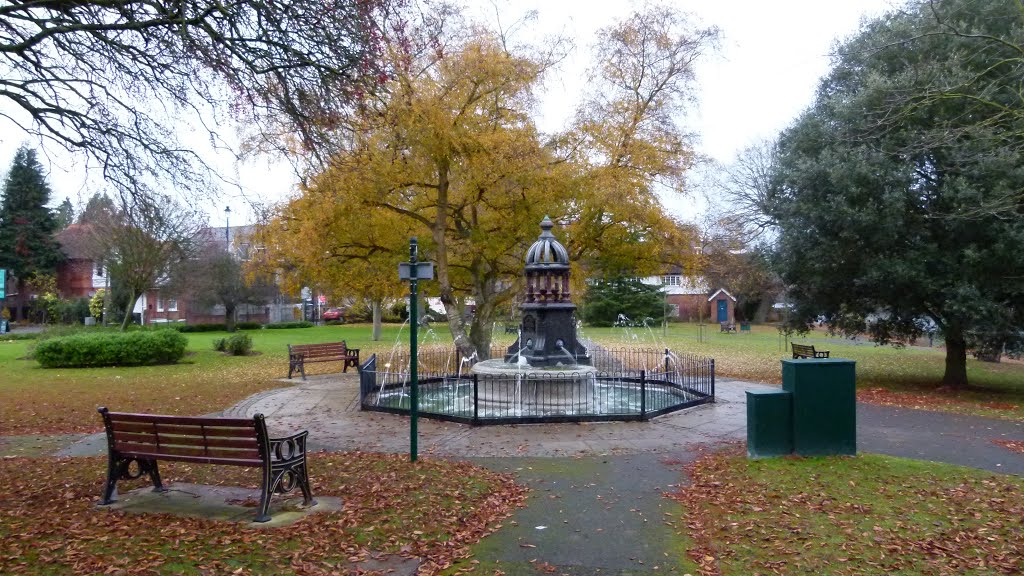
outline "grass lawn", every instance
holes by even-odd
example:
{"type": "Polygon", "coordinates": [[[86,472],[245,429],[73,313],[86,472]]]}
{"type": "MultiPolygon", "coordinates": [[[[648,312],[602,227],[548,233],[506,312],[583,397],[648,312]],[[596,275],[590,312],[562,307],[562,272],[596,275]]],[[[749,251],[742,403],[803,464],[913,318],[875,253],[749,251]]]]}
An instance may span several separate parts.
{"type": "MultiPolygon", "coordinates": [[[[382,341],[371,342],[369,325],[343,325],[302,329],[247,331],[253,337],[256,356],[233,357],[212,351],[212,341],[226,333],[189,333],[189,355],[178,365],[124,368],[42,369],[33,361],[24,359],[32,341],[0,342],[0,436],[89,432],[102,428],[95,407],[105,404],[114,410],[193,415],[217,412],[257,392],[284,385],[276,380],[287,375],[286,344],[346,340],[351,347],[361,348],[361,358],[391,350],[397,340],[405,346],[409,334],[393,324],[385,327],[382,341]]],[[[972,387],[962,392],[936,392],[945,362],[942,349],[877,347],[869,343],[830,339],[821,332],[797,339],[831,351],[833,356],[857,360],[858,385],[861,398],[884,403],[1024,420],[1024,363],[993,364],[967,360],[972,387]]],[[[660,329],[584,328],[582,334],[610,347],[629,346],[665,348],[715,357],[717,375],[778,384],[781,372],[779,361],[788,356],[774,327],[756,325],[751,333],[720,334],[716,325],[708,325],[706,340],[698,343],[695,325],[673,324],[665,335],[660,329]]],[[[423,345],[451,346],[447,326],[439,324],[420,332],[423,345]]],[[[337,371],[337,363],[311,364],[310,373],[337,371]]],[[[516,335],[495,334],[495,344],[510,345],[516,335]]]]}
{"type": "Polygon", "coordinates": [[[954,466],[873,455],[853,457],[785,458],[749,461],[738,448],[705,456],[687,467],[692,484],[673,496],[688,510],[686,536],[698,538],[698,545],[687,554],[701,565],[700,573],[743,576],[751,574],[833,575],[878,574],[917,575],[1022,574],[1024,565],[1024,479],[954,466]]]}
{"type": "MultiPolygon", "coordinates": [[[[107,512],[94,509],[104,481],[105,458],[45,459],[8,458],[0,460],[0,480],[11,497],[0,499],[0,574],[334,574],[354,571],[350,563],[364,559],[372,552],[408,555],[422,559],[421,574],[431,574],[468,553],[466,546],[493,530],[499,521],[525,500],[525,491],[510,478],[466,463],[425,459],[412,466],[403,456],[359,453],[311,454],[309,464],[315,496],[342,497],[344,510],[311,515],[290,526],[271,530],[219,521],[154,514],[141,517],[121,512],[107,512]]],[[[258,488],[259,470],[219,466],[189,466],[178,463],[160,463],[164,480],[258,488]]],[[[143,480],[118,483],[121,492],[148,485],[143,480]]]]}
{"type": "MultiPolygon", "coordinates": [[[[182,363],[174,365],[115,368],[45,369],[26,357],[33,340],[0,342],[0,435],[49,434],[99,431],[103,427],[95,407],[106,405],[113,410],[190,415],[197,415],[220,411],[255,393],[284,385],[276,380],[287,376],[287,344],[346,340],[351,347],[362,348],[363,357],[391,346],[398,331],[398,326],[385,328],[382,342],[371,343],[369,326],[343,326],[299,329],[246,331],[253,337],[255,356],[241,357],[227,356],[212,349],[212,340],[225,336],[224,332],[189,333],[188,354],[182,363]]],[[[341,369],[339,363],[320,363],[307,368],[308,374],[341,369]]]]}
{"type": "MultiPolygon", "coordinates": [[[[962,391],[939,390],[944,369],[945,348],[877,346],[870,342],[832,338],[819,330],[804,337],[793,337],[794,342],[812,344],[819,350],[829,350],[833,358],[848,358],[856,361],[858,394],[861,399],[878,403],[1020,420],[1024,420],[1024,362],[986,363],[968,357],[967,364],[970,387],[962,391]]],[[[722,334],[717,324],[707,326],[704,341],[698,343],[696,326],[689,324],[670,324],[666,335],[661,329],[583,328],[583,334],[608,346],[642,345],[710,356],[716,360],[716,375],[760,382],[781,384],[780,360],[791,357],[774,326],[753,326],[751,333],[722,334]]]]}

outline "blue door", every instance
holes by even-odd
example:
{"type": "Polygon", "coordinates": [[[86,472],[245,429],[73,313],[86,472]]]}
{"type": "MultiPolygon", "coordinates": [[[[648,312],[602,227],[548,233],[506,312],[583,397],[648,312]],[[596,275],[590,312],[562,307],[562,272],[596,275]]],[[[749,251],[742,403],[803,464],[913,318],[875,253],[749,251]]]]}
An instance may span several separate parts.
{"type": "Polygon", "coordinates": [[[727,301],[723,299],[719,299],[717,302],[717,322],[728,322],[727,305],[727,301]]]}

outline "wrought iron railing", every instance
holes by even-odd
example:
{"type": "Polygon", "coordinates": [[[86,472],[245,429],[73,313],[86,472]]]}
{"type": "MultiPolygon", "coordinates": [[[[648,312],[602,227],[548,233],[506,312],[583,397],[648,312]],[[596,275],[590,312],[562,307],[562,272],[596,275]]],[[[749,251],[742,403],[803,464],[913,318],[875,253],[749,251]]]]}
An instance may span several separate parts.
{"type": "MultiPolygon", "coordinates": [[[[667,350],[627,348],[613,350],[591,347],[592,369],[560,372],[555,369],[541,373],[512,370],[508,373],[482,375],[471,372],[477,358],[464,358],[451,348],[421,347],[418,358],[419,413],[426,417],[477,424],[494,424],[518,422],[594,421],[603,420],[645,420],[658,415],[714,401],[714,359],[685,354],[680,355],[667,350]]],[[[363,410],[399,413],[409,413],[410,389],[409,356],[406,351],[381,356],[373,355],[360,368],[360,400],[363,410]]],[[[491,358],[501,358],[505,349],[494,348],[491,358]]]]}

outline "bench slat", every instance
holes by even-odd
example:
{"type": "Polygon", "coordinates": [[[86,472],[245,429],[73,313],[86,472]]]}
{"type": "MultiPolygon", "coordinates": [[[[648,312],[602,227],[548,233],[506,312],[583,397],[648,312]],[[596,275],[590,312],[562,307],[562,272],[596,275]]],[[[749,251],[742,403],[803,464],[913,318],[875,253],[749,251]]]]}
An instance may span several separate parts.
{"type": "Polygon", "coordinates": [[[211,448],[169,445],[160,444],[159,448],[156,444],[123,442],[115,441],[114,446],[115,450],[123,454],[146,453],[155,455],[154,458],[161,458],[165,456],[187,456],[242,459],[254,459],[260,463],[260,455],[258,450],[246,449],[211,448]]]}
{"type": "Polygon", "coordinates": [[[121,455],[143,459],[151,459],[222,465],[230,465],[252,467],[262,467],[264,463],[260,459],[211,457],[168,454],[139,451],[141,452],[122,452],[121,455]]]}
{"type": "Polygon", "coordinates": [[[108,412],[111,422],[130,422],[163,423],[177,425],[241,428],[255,429],[255,422],[251,419],[202,417],[189,417],[165,415],[157,415],[108,412]]]}
{"type": "Polygon", "coordinates": [[[157,431],[162,434],[174,434],[198,436],[202,436],[204,429],[207,437],[241,437],[246,438],[255,436],[255,431],[253,427],[246,428],[211,426],[204,427],[192,425],[176,425],[161,423],[138,423],[112,422],[112,429],[116,432],[127,432],[150,433],[157,431]]]}
{"type": "Polygon", "coordinates": [[[258,449],[258,444],[255,438],[230,438],[211,436],[206,437],[189,435],[158,434],[139,432],[130,432],[114,431],[114,441],[151,444],[164,444],[198,446],[206,446],[214,448],[258,449]]]}

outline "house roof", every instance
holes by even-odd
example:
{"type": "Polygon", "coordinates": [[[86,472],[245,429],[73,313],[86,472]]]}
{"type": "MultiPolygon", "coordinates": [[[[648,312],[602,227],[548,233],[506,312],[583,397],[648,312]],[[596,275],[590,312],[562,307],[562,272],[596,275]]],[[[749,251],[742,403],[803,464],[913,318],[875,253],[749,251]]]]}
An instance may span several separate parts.
{"type": "Polygon", "coordinates": [[[723,288],[720,288],[709,297],[708,302],[714,300],[719,293],[723,293],[735,302],[737,299],[727,291],[723,288]]]}
{"type": "Polygon", "coordinates": [[[92,242],[93,226],[90,224],[71,224],[62,230],[56,233],[54,237],[60,245],[62,251],[68,259],[74,259],[89,260],[93,259],[92,242]]]}

